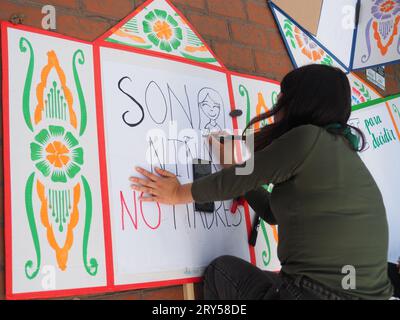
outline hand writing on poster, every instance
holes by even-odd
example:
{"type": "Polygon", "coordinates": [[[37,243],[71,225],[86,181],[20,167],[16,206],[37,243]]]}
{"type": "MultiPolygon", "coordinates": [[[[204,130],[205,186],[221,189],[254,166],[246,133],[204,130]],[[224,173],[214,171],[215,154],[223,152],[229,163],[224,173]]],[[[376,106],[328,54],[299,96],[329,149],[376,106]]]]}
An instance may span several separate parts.
{"type": "Polygon", "coordinates": [[[131,177],[130,180],[133,184],[131,186],[133,190],[144,193],[146,196],[141,197],[139,201],[148,202],[157,202],[163,204],[171,205],[184,204],[193,202],[191,191],[191,184],[181,185],[175,174],[159,168],[154,168],[158,175],[156,175],[142,168],[139,167],[135,170],[146,178],[131,177]]]}

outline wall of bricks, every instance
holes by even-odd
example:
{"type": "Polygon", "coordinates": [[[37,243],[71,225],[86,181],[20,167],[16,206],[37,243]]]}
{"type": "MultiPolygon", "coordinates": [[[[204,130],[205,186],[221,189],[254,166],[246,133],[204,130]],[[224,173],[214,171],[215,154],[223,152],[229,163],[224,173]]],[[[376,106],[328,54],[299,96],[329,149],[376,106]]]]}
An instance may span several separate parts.
{"type": "MultiPolygon", "coordinates": [[[[293,68],[272,16],[268,8],[265,0],[171,0],[194,25],[218,56],[231,70],[268,77],[280,81],[286,73],[293,68]]],[[[93,40],[113,26],[144,1],[139,0],[0,0],[0,19],[9,20],[13,14],[23,15],[23,24],[41,28],[41,7],[46,4],[51,4],[57,7],[57,32],[89,41],[93,40]]],[[[95,298],[110,299],[152,299],[163,298],[180,299],[184,297],[181,287],[174,287],[157,290],[141,290],[133,292],[104,295],[95,298]]],[[[400,92],[400,64],[387,66],[387,92],[379,91],[384,95],[400,92]]],[[[3,209],[0,215],[0,299],[4,297],[4,238],[3,209]]],[[[0,176],[1,194],[3,194],[3,177],[1,171],[0,176]]],[[[197,292],[201,296],[201,287],[197,287],[197,292]]],[[[3,207],[1,198],[1,209],[3,207]]],[[[362,71],[359,75],[363,76],[362,71]]]]}

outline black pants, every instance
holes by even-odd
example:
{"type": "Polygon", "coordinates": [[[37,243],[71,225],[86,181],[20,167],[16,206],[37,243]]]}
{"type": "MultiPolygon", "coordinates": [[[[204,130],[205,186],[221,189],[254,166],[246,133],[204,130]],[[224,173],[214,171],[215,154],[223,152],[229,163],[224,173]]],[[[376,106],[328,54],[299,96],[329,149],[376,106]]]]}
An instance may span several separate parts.
{"type": "Polygon", "coordinates": [[[269,272],[263,271],[249,263],[241,259],[230,256],[223,256],[213,261],[206,270],[204,281],[204,298],[207,300],[305,300],[339,300],[350,299],[350,297],[334,293],[325,287],[314,283],[308,279],[303,278],[295,279],[280,273],[269,272]]]}

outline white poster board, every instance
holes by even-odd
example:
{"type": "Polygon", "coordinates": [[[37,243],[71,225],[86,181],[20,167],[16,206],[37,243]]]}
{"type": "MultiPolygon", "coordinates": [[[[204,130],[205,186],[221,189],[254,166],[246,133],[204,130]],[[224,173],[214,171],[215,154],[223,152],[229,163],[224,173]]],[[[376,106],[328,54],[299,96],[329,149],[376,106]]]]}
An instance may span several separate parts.
{"type": "Polygon", "coordinates": [[[245,219],[243,211],[233,216],[229,211],[231,202],[217,202],[215,213],[201,213],[193,211],[193,205],[169,206],[140,203],[138,194],[130,188],[129,176],[137,175],[134,170],[136,165],[151,170],[160,166],[178,175],[181,183],[192,182],[192,159],[198,157],[206,160],[197,147],[203,144],[200,130],[218,130],[232,127],[227,79],[225,73],[178,62],[110,48],[100,48],[100,52],[109,190],[115,284],[119,285],[182,279],[202,276],[204,269],[214,258],[227,254],[250,260],[245,219]]]}
{"type": "Polygon", "coordinates": [[[398,190],[400,190],[400,161],[397,160],[400,154],[400,138],[398,126],[392,120],[393,114],[390,107],[391,105],[395,111],[394,105],[398,105],[398,99],[388,99],[387,101],[380,99],[374,102],[360,105],[361,109],[354,111],[351,116],[350,123],[358,127],[364,132],[368,144],[366,150],[360,153],[362,159],[370,171],[376,182],[381,192],[386,210],[389,227],[389,249],[388,256],[389,262],[398,263],[400,256],[400,203],[398,199],[398,190]]]}
{"type": "Polygon", "coordinates": [[[4,27],[2,36],[8,36],[8,50],[3,47],[3,58],[9,61],[4,75],[5,97],[4,111],[5,135],[5,160],[6,191],[5,195],[6,209],[7,283],[9,296],[17,296],[22,293],[39,296],[50,292],[74,289],[76,293],[91,292],[92,288],[106,286],[106,277],[102,203],[100,186],[93,60],[93,50],[90,44],[30,32],[16,28],[4,27]]]}

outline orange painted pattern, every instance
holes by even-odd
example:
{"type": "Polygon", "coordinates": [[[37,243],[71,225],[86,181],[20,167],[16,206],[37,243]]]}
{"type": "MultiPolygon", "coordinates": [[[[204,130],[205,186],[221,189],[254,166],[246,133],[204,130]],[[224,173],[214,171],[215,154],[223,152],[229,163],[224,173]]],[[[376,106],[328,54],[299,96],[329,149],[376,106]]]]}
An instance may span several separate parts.
{"type": "Polygon", "coordinates": [[[306,56],[309,60],[311,60],[315,62],[322,60],[325,54],[325,51],[321,48],[317,47],[314,49],[309,48],[306,44],[304,40],[304,35],[302,31],[296,26],[294,30],[296,41],[301,49],[302,54],[306,56]]]}
{"type": "MultiPolygon", "coordinates": [[[[270,111],[265,101],[263,94],[260,91],[258,94],[258,102],[256,108],[256,116],[258,116],[264,113],[266,113],[270,111]]],[[[259,130],[261,125],[260,122],[259,122],[254,125],[254,130],[257,131],[259,130]]],[[[269,125],[273,123],[273,120],[270,118],[267,120],[269,125]]]]}
{"type": "Polygon", "coordinates": [[[185,51],[193,53],[196,52],[206,52],[209,50],[205,47],[207,46],[201,45],[203,46],[194,47],[196,46],[186,46],[184,49],[185,51]]]}
{"type": "Polygon", "coordinates": [[[119,29],[115,31],[114,34],[121,37],[128,38],[138,43],[145,44],[146,42],[143,38],[129,33],[124,31],[125,30],[119,29]]]}
{"type": "Polygon", "coordinates": [[[393,33],[389,39],[389,40],[386,45],[383,45],[382,40],[380,34],[378,30],[378,22],[374,21],[372,25],[374,32],[374,37],[377,42],[377,45],[382,55],[385,56],[387,53],[389,48],[392,44],[396,35],[398,34],[398,26],[400,22],[400,16],[397,16],[394,23],[394,29],[393,33]]]}
{"type": "Polygon", "coordinates": [[[169,24],[165,21],[157,21],[154,26],[153,29],[159,39],[169,40],[172,37],[173,33],[171,28],[169,24]]]}
{"type": "Polygon", "coordinates": [[[69,115],[71,124],[76,130],[77,126],[77,118],[75,113],[73,109],[73,98],[72,94],[70,90],[66,84],[66,77],[64,72],[60,66],[56,53],[53,51],[49,51],[47,55],[48,55],[48,64],[42,69],[41,76],[41,81],[38,85],[36,90],[36,94],[38,102],[34,114],[34,118],[35,124],[39,124],[42,120],[44,109],[44,91],[47,86],[48,79],[50,72],[54,69],[58,75],[68,107],[69,115]]]}
{"type": "Polygon", "coordinates": [[[48,154],[46,158],[53,165],[57,168],[61,168],[66,165],[70,161],[70,157],[68,155],[70,151],[69,150],[64,144],[59,141],[53,141],[55,142],[49,144],[45,149],[48,154]]]}
{"type": "Polygon", "coordinates": [[[74,237],[73,236],[73,231],[77,225],[79,220],[79,213],[78,206],[80,199],[80,185],[78,184],[74,187],[73,192],[73,204],[72,208],[71,217],[67,229],[65,241],[62,247],[59,245],[56,239],[53,228],[49,220],[48,209],[48,201],[45,195],[45,187],[38,179],[37,184],[37,191],[41,204],[40,215],[42,224],[46,228],[47,232],[46,233],[48,242],[51,247],[55,251],[57,263],[59,267],[62,271],[65,271],[67,267],[68,255],[71,248],[73,244],[74,237]]]}

